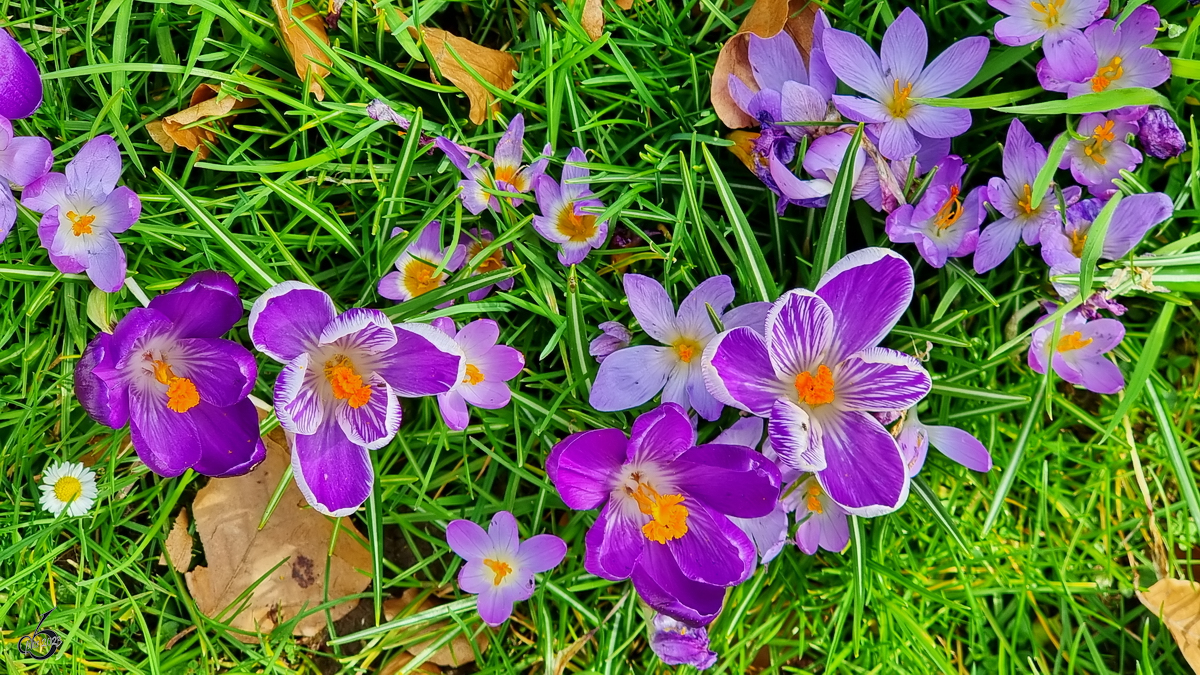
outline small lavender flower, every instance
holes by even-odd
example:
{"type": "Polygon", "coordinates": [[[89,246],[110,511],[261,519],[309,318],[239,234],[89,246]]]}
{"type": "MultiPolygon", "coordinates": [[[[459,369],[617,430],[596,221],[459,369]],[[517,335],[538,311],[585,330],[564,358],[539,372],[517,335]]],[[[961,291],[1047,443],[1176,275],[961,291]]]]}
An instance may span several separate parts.
{"type": "Polygon", "coordinates": [[[769,419],[768,435],[783,465],[799,470],[816,472],[823,490],[851,513],[870,517],[896,510],[907,497],[909,484],[897,443],[870,412],[907,409],[929,393],[931,378],[914,357],[877,346],[909,305],[914,287],[912,268],[900,255],[882,248],[868,248],[851,253],[829,269],[813,292],[801,289],[789,291],[774,303],[767,317],[764,336],[747,327],[730,329],[715,338],[706,350],[703,368],[710,393],[721,402],[769,419]]]}
{"type": "Polygon", "coordinates": [[[115,429],[131,424],[133,446],[140,459],[155,473],[170,478],[190,469],[207,476],[243,475],[265,458],[265,448],[260,438],[256,408],[247,397],[256,382],[257,368],[253,355],[239,344],[222,338],[241,318],[243,310],[235,281],[226,273],[207,271],[195,273],[180,286],[151,300],[147,308],[135,308],[117,323],[112,333],[101,332],[89,343],[75,369],[75,393],[85,411],[98,422],[115,429]]]}
{"type": "Polygon", "coordinates": [[[606,357],[619,350],[629,346],[632,339],[632,334],[623,324],[613,321],[599,323],[602,335],[592,340],[589,346],[589,354],[595,357],[598,363],[602,363],[606,357]]]}
{"type": "Polygon", "coordinates": [[[1079,66],[1077,61],[1062,59],[1049,52],[1037,67],[1038,79],[1045,90],[1067,93],[1069,97],[1123,88],[1136,87],[1155,88],[1170,77],[1170,62],[1160,51],[1146,46],[1155,39],[1160,21],[1159,13],[1150,5],[1140,5],[1119,26],[1115,21],[1106,19],[1097,21],[1087,28],[1084,35],[1096,59],[1086,61],[1096,64],[1094,73],[1077,80],[1079,66]]]}
{"type": "MultiPolygon", "coordinates": [[[[374,99],[366,106],[366,113],[372,119],[378,121],[387,121],[399,126],[402,132],[409,132],[412,121],[398,113],[385,101],[381,99],[374,99]]],[[[418,140],[420,145],[424,146],[436,141],[422,132],[418,140]]],[[[339,4],[345,0],[334,0],[339,4]]],[[[336,20],[333,28],[336,28],[336,20]]]]}
{"type": "Polygon", "coordinates": [[[904,454],[910,476],[916,476],[924,465],[930,445],[953,461],[969,469],[985,473],[992,469],[992,460],[990,454],[984,445],[970,433],[952,426],[924,425],[918,420],[916,408],[914,407],[907,411],[897,439],[904,454]]]}
{"type": "Polygon", "coordinates": [[[48,173],[52,167],[53,155],[49,141],[40,137],[15,137],[10,121],[0,116],[0,242],[4,241],[15,223],[17,214],[16,202],[9,187],[10,183],[25,187],[48,173]]]}
{"type": "Polygon", "coordinates": [[[583,209],[602,209],[603,203],[598,199],[594,198],[586,180],[589,176],[589,170],[575,165],[586,162],[586,156],[582,149],[573,147],[563,168],[561,185],[548,175],[541,175],[533,182],[541,215],[533,217],[533,228],[546,240],[559,246],[558,260],[564,265],[573,265],[583,261],[591,250],[602,247],[608,235],[608,221],[598,221],[597,216],[583,209]]]}
{"type": "Polygon", "coordinates": [[[38,228],[39,237],[55,267],[65,273],[86,273],[99,289],[108,292],[116,292],[125,281],[126,259],[123,250],[113,235],[125,231],[138,220],[141,210],[141,201],[130,188],[116,185],[122,171],[121,155],[114,138],[103,134],[87,142],[67,165],[64,173],[50,173],[35,181],[24,190],[21,204],[43,215],[38,228]]]}
{"type": "Polygon", "coordinates": [[[797,547],[807,555],[815,555],[818,549],[823,549],[832,553],[842,553],[849,543],[849,528],[847,511],[830,497],[816,477],[810,477],[799,483],[784,500],[795,513],[795,518],[798,524],[795,539],[797,547]]]}
{"type": "Polygon", "coordinates": [[[851,88],[870,98],[834,95],[834,102],[840,112],[851,120],[872,123],[880,139],[879,149],[888,159],[902,159],[914,155],[920,147],[913,131],[931,138],[950,138],[964,133],[971,125],[971,111],[960,108],[944,108],[915,103],[911,99],[944,96],[960,88],[972,79],[982,66],[988,51],[988,39],[980,36],[965,38],[955,43],[926,66],[928,40],[924,24],[911,9],[906,8],[885,32],[879,57],[859,36],[830,28],[824,31],[823,48],[830,67],[837,76],[851,88]]]}
{"type": "Polygon", "coordinates": [[[1140,146],[1150,155],[1159,159],[1166,159],[1178,156],[1188,147],[1185,138],[1167,110],[1157,107],[1150,107],[1139,123],[1137,138],[1140,146]]]}
{"type": "MultiPolygon", "coordinates": [[[[1011,254],[1021,238],[1029,245],[1039,244],[1041,231],[1045,224],[1057,220],[1061,217],[1057,212],[1057,201],[1052,189],[1048,188],[1037,208],[1033,208],[1031,189],[1041,168],[1047,160],[1047,153],[1044,147],[1035,141],[1020,121],[1015,118],[1010,124],[1002,156],[1003,178],[992,178],[988,185],[987,201],[995,206],[1003,216],[981,231],[975,253],[974,268],[977,273],[982,274],[998,266],[1011,254]]],[[[1067,206],[1078,201],[1081,190],[1077,187],[1072,186],[1062,190],[1067,206]]]]}
{"type": "Polygon", "coordinates": [[[722,275],[704,280],[680,304],[678,313],[662,285],[652,278],[636,274],[626,274],[624,284],[631,310],[643,330],[663,346],[640,345],[619,350],[603,359],[590,394],[590,405],[601,411],[625,410],[642,405],[661,391],[663,402],[677,403],[685,409],[695,409],[700,416],[708,420],[716,420],[724,406],[706,390],[701,362],[704,351],[716,333],[708,312],[710,306],[726,327],[751,326],[760,331],[770,305],[764,302],[752,303],[726,311],[736,294],[728,276],[722,275]]]}
{"type": "MultiPolygon", "coordinates": [[[[523,152],[524,119],[521,113],[513,118],[496,146],[490,173],[479,164],[471,161],[463,147],[444,137],[436,138],[435,143],[464,177],[458,184],[462,189],[461,198],[463,203],[472,214],[477,214],[489,208],[498,213],[501,208],[499,200],[495,195],[488,194],[485,189],[492,189],[509,193],[528,193],[536,184],[538,178],[544,174],[549,158],[545,157],[528,166],[522,166],[523,152]]],[[[516,198],[509,198],[514,207],[522,205],[523,200],[516,198]]],[[[552,151],[548,144],[542,154],[547,155],[552,151]]]]}
{"type": "Polygon", "coordinates": [[[1070,168],[1074,178],[1081,184],[1088,187],[1090,192],[1097,197],[1107,198],[1118,190],[1112,180],[1120,177],[1120,170],[1133,171],[1142,160],[1142,155],[1125,141],[1138,130],[1138,124],[1120,120],[1115,115],[1095,114],[1083,115],[1076,131],[1086,139],[1069,141],[1059,168],[1070,168]]]}
{"type": "MultiPolygon", "coordinates": [[[[1056,374],[1064,380],[1088,390],[1102,394],[1113,394],[1124,388],[1124,378],[1119,368],[1103,356],[1117,347],[1123,339],[1125,332],[1123,325],[1116,319],[1104,319],[1087,320],[1077,309],[1064,314],[1057,344],[1050,344],[1055,325],[1048,316],[1042,318],[1032,336],[1032,342],[1028,354],[1028,362],[1032,370],[1045,375],[1048,360],[1052,365],[1056,374]]],[[[1056,308],[1051,304],[1046,310],[1052,312],[1056,308]]]]}
{"type": "Polygon", "coordinates": [[[709,637],[706,628],[694,628],[678,621],[665,614],[656,612],[651,622],[652,630],[650,645],[653,652],[667,665],[690,665],[699,670],[706,670],[716,663],[717,654],[709,648],[709,637]]]}
{"type": "Polygon", "coordinates": [[[275,411],[282,427],[289,432],[295,481],[307,500],[318,512],[338,518],[352,513],[369,497],[375,476],[368,451],[386,446],[397,433],[402,418],[398,398],[444,394],[467,375],[460,347],[436,327],[419,324],[392,324],[380,310],[354,308],[337,315],[331,298],[321,290],[291,280],[274,286],[255,301],[249,317],[249,335],[258,351],[285,365],[275,384],[275,411]]]}
{"type": "MultiPolygon", "coordinates": [[[[465,247],[464,264],[472,260],[494,241],[494,235],[489,231],[477,228],[473,228],[462,236],[459,243],[460,247],[465,247]]],[[[486,273],[498,271],[507,267],[502,249],[498,249],[492,252],[469,276],[478,276],[486,273]]],[[[493,287],[497,287],[505,292],[513,288],[515,280],[511,277],[501,281],[494,285],[489,285],[469,293],[467,299],[473,302],[481,300],[489,295],[493,287]]]]}
{"type": "Polygon", "coordinates": [[[1127,310],[1125,306],[1113,299],[1110,295],[1111,291],[1103,289],[1095,292],[1085,300],[1079,309],[1083,317],[1088,320],[1103,318],[1099,311],[1103,310],[1111,313],[1115,316],[1121,316],[1125,314],[1127,310]]]}
{"type": "Polygon", "coordinates": [[[979,227],[986,214],[983,204],[986,189],[978,186],[963,198],[961,183],[967,167],[958,156],[950,155],[940,163],[921,200],[915,205],[903,205],[889,215],[886,221],[886,233],[893,243],[915,243],[922,257],[934,268],[942,268],[949,258],[963,257],[975,252],[979,234],[979,227]]]}
{"type": "Polygon", "coordinates": [[[40,106],[43,99],[43,86],[40,74],[32,58],[6,30],[0,30],[0,116],[9,120],[30,117],[40,106]]]}
{"type": "Polygon", "coordinates": [[[495,344],[500,334],[498,324],[491,319],[479,319],[464,326],[457,332],[453,320],[445,317],[433,320],[432,325],[455,342],[465,363],[465,376],[447,392],[437,395],[439,408],[448,427],[455,431],[463,431],[469,423],[468,404],[485,409],[500,409],[507,405],[512,397],[507,382],[515,377],[524,368],[524,356],[518,351],[508,346],[495,344]]]}
{"type": "Polygon", "coordinates": [[[587,510],[604,507],[586,536],[585,570],[602,578],[615,581],[631,578],[639,595],[652,608],[696,629],[706,626],[719,614],[727,588],[745,581],[755,569],[756,553],[750,538],[729,520],[729,516],[756,518],[770,513],[778,499],[781,478],[777,467],[751,448],[720,444],[695,445],[696,433],[685,411],[677,404],[667,403],[635,419],[629,439],[620,429],[601,429],[573,434],[556,445],[546,460],[546,473],[569,509],[587,510]]]}
{"type": "MultiPolygon", "coordinates": [[[[1102,246],[1100,260],[1117,260],[1131,252],[1150,229],[1172,217],[1174,208],[1171,199],[1163,193],[1134,194],[1123,199],[1114,210],[1102,246]]],[[[1051,276],[1080,273],[1081,259],[1092,224],[1105,204],[1101,199],[1088,199],[1068,207],[1066,224],[1055,221],[1046,222],[1041,237],[1043,259],[1050,268],[1051,276]]],[[[1068,299],[1074,297],[1079,291],[1075,285],[1055,282],[1055,287],[1061,296],[1068,299]]]]}
{"type": "Polygon", "coordinates": [[[1062,77],[1081,83],[1097,69],[1096,55],[1081,31],[1094,21],[1102,17],[1109,4],[1104,0],[1047,0],[1043,2],[1019,0],[989,0],[989,5],[1008,16],[995,24],[994,33],[1000,43],[1010,46],[1026,45],[1041,39],[1047,59],[1061,66],[1062,77]]]}
{"type": "Polygon", "coordinates": [[[458,576],[459,589],[464,592],[478,595],[478,613],[485,623],[493,627],[501,625],[511,616],[515,602],[530,599],[534,590],[534,575],[548,571],[560,564],[567,552],[566,543],[559,537],[548,534],[537,535],[522,542],[519,537],[517,523],[510,511],[500,511],[494,515],[487,531],[475,523],[467,520],[455,520],[448,524],[446,531],[447,542],[452,550],[466,561],[458,576]]]}
{"type": "MultiPolygon", "coordinates": [[[[453,247],[442,248],[442,224],[438,221],[431,221],[397,259],[395,265],[397,270],[385,275],[378,284],[378,291],[381,296],[399,302],[405,302],[445,285],[447,277],[462,266],[466,255],[466,247],[461,244],[453,247]],[[442,265],[442,272],[437,271],[438,265],[442,265]]],[[[392,233],[393,238],[405,232],[397,227],[392,233]]],[[[449,306],[452,302],[446,302],[441,307],[449,306]]]]}

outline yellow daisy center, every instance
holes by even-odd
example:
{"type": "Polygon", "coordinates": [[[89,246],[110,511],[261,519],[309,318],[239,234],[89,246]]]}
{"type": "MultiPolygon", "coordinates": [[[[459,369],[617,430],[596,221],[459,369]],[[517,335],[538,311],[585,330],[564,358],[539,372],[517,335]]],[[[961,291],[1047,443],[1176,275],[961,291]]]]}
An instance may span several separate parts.
{"type": "Polygon", "coordinates": [[[73,476],[67,475],[58,479],[54,485],[54,492],[55,496],[60,502],[67,503],[71,503],[82,496],[83,486],[79,479],[73,476]]]}

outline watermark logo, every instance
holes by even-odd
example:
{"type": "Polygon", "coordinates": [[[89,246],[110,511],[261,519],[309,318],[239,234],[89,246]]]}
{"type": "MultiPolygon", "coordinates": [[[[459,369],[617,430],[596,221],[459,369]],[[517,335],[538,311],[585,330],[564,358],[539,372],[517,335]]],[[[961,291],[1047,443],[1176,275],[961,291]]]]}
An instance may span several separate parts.
{"type": "Polygon", "coordinates": [[[18,642],[18,649],[24,657],[39,660],[46,660],[53,656],[62,644],[62,639],[51,629],[47,628],[43,629],[42,624],[47,616],[55,610],[53,608],[40,616],[37,628],[32,634],[22,637],[18,642]]]}

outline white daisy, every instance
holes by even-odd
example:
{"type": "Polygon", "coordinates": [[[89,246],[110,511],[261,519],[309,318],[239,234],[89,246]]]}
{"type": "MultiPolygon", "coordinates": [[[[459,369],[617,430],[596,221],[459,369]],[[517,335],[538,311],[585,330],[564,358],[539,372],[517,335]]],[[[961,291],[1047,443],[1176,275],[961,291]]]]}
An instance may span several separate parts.
{"type": "Polygon", "coordinates": [[[69,516],[81,516],[87,513],[93,505],[98,494],[95,479],[95,472],[86,468],[80,463],[65,462],[53,465],[44,473],[43,484],[38,487],[43,492],[39,502],[45,510],[57,516],[66,510],[69,516]]]}

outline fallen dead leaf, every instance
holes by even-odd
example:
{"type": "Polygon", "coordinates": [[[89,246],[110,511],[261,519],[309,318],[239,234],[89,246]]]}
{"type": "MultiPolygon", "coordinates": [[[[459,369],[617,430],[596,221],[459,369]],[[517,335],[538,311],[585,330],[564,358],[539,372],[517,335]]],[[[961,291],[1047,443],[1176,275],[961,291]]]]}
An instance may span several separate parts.
{"type": "MultiPolygon", "coordinates": [[[[197,495],[193,504],[193,514],[208,564],[197,567],[186,575],[187,586],[202,614],[215,618],[249,587],[281,561],[287,560],[261,581],[239,613],[222,618],[234,629],[266,633],[297,615],[301,610],[321,605],[325,592],[326,557],[336,522],[308,507],[295,482],[290,480],[279,503],[263,530],[257,526],[275,489],[290,464],[290,455],[282,429],[276,429],[263,439],[267,449],[266,460],[245,476],[212,479],[197,495]]],[[[359,542],[360,534],[348,519],[340,520],[340,532],[329,563],[328,598],[339,598],[359,593],[369,585],[371,579],[362,571],[371,569],[371,553],[359,542]]],[[[312,637],[327,627],[324,613],[307,615],[295,626],[293,634],[312,637]]],[[[334,606],[329,612],[335,622],[359,604],[355,599],[334,606]]],[[[233,635],[244,642],[256,642],[254,635],[233,635]]]]}
{"type": "Polygon", "coordinates": [[[509,90],[514,84],[513,71],[517,70],[517,63],[510,54],[485,47],[437,28],[422,28],[421,32],[442,76],[463,91],[470,103],[469,118],[474,124],[481,124],[499,109],[499,104],[485,86],[461,64],[467,64],[486,82],[501,90],[509,90]],[[451,50],[458,54],[457,59],[451,50]]]}
{"type": "Polygon", "coordinates": [[[1196,673],[1200,673],[1200,585],[1184,580],[1163,577],[1146,591],[1137,593],[1139,600],[1166,624],[1188,663],[1196,673]]]}
{"type": "Polygon", "coordinates": [[[615,1],[619,8],[626,11],[632,8],[635,0],[615,0],[615,1]]]}
{"type": "Polygon", "coordinates": [[[593,42],[603,34],[605,22],[601,0],[585,0],[581,21],[582,27],[593,42]]]}
{"type": "Polygon", "coordinates": [[[146,128],[151,137],[165,152],[172,152],[177,144],[191,151],[198,150],[199,158],[204,159],[208,157],[211,151],[209,145],[216,143],[217,137],[215,133],[201,126],[185,127],[205,119],[224,117],[234,110],[248,108],[257,104],[257,99],[251,98],[238,99],[228,95],[220,97],[221,88],[208,84],[200,84],[192,94],[189,107],[165,118],[147,123],[146,128]]]}
{"type": "Polygon", "coordinates": [[[165,556],[160,554],[159,565],[168,565],[168,559],[177,572],[185,573],[190,566],[192,557],[193,538],[188,531],[189,522],[187,509],[183,508],[179,513],[167,537],[165,545],[165,556]]]}
{"type": "MultiPolygon", "coordinates": [[[[469,636],[460,633],[451,639],[450,643],[440,648],[429,658],[428,663],[449,667],[459,667],[475,660],[475,652],[471,646],[469,636]]],[[[383,613],[385,621],[390,621],[411,608],[410,613],[415,613],[434,608],[441,603],[435,603],[428,597],[422,598],[417,606],[413,607],[423,592],[415,588],[405,589],[401,597],[388,599],[383,604],[383,613]]],[[[446,621],[440,621],[408,629],[402,629],[396,636],[406,642],[427,636],[429,637],[408,647],[407,651],[414,656],[428,648],[451,624],[446,621]]],[[[481,633],[476,639],[476,645],[480,653],[486,652],[489,642],[486,634],[481,633]]]]}
{"type": "MultiPolygon", "coordinates": [[[[386,662],[380,669],[377,675],[395,675],[401,672],[401,670],[413,660],[413,656],[407,652],[401,652],[386,662]]],[[[425,662],[419,666],[412,672],[438,674],[442,672],[438,666],[429,662],[425,662]]]]}
{"type": "Polygon", "coordinates": [[[290,16],[288,5],[290,0],[272,0],[272,5],[277,17],[288,53],[291,55],[297,75],[303,80],[310,80],[309,90],[319,100],[324,100],[325,92],[319,80],[329,74],[332,61],[302,29],[297,22],[303,22],[312,32],[320,42],[328,47],[329,43],[325,22],[321,14],[312,5],[293,4],[290,16]]]}
{"type": "Polygon", "coordinates": [[[728,78],[731,73],[751,85],[755,82],[748,58],[749,35],[752,33],[766,39],[785,30],[793,38],[806,62],[812,47],[812,31],[818,5],[803,0],[756,0],[737,32],[728,40],[719,53],[713,74],[710,100],[719,118],[730,128],[747,127],[757,125],[757,121],[742,111],[733,100],[728,91],[728,78]]]}

